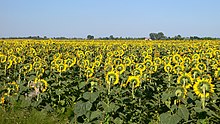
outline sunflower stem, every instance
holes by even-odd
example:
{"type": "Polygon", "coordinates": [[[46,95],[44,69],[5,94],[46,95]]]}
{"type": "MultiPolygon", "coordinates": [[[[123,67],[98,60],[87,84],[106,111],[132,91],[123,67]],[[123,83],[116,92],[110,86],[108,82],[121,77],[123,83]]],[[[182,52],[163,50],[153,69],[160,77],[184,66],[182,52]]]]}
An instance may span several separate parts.
{"type": "Polygon", "coordinates": [[[135,98],[134,91],[134,80],[132,83],[132,94],[133,100],[135,98]]]}
{"type": "Polygon", "coordinates": [[[201,99],[202,101],[202,108],[205,109],[205,100],[206,94],[205,89],[206,89],[204,85],[202,86],[203,94],[203,95],[201,99]]]}

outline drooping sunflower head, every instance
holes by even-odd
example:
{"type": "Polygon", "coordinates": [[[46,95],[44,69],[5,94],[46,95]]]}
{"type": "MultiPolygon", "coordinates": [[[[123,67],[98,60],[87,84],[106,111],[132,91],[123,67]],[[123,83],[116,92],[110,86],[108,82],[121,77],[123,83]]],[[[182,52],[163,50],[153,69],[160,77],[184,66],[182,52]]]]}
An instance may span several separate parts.
{"type": "Polygon", "coordinates": [[[154,64],[156,65],[160,65],[162,62],[162,60],[158,57],[154,59],[154,64]]]}
{"type": "Polygon", "coordinates": [[[193,80],[190,74],[186,73],[180,73],[182,74],[178,77],[177,82],[179,84],[180,84],[187,89],[191,87],[193,83],[193,80]]]}
{"type": "Polygon", "coordinates": [[[173,70],[175,74],[178,74],[184,71],[184,66],[182,65],[178,65],[178,64],[174,66],[173,70]]]}
{"type": "Polygon", "coordinates": [[[95,71],[91,68],[87,68],[85,71],[87,78],[89,78],[93,76],[94,72],[95,71]]]}
{"type": "Polygon", "coordinates": [[[181,99],[186,97],[187,91],[188,90],[184,87],[180,86],[176,88],[175,91],[175,96],[178,98],[176,99],[181,99]]]}
{"type": "Polygon", "coordinates": [[[126,67],[122,64],[118,65],[117,65],[115,69],[118,73],[119,71],[119,74],[122,74],[126,69],[126,67]]]}
{"type": "Polygon", "coordinates": [[[146,69],[146,67],[144,63],[137,63],[136,66],[136,68],[140,69],[142,72],[146,69]]]}
{"type": "Polygon", "coordinates": [[[174,56],[173,54],[172,61],[175,63],[181,63],[183,60],[181,56],[179,54],[175,54],[174,56]]]}
{"type": "Polygon", "coordinates": [[[130,66],[131,62],[131,59],[128,57],[127,57],[123,60],[123,64],[127,65],[125,66],[130,66]]]}
{"type": "Polygon", "coordinates": [[[170,73],[172,72],[172,65],[169,63],[165,65],[164,68],[165,72],[170,73]]]}
{"type": "Polygon", "coordinates": [[[141,76],[142,75],[142,71],[138,68],[135,69],[130,73],[134,76],[141,76]]]}
{"type": "Polygon", "coordinates": [[[75,62],[76,64],[76,58],[71,59],[69,58],[65,60],[64,59],[64,63],[68,66],[66,67],[70,67],[74,66],[75,62]]]}
{"type": "Polygon", "coordinates": [[[139,76],[129,76],[127,81],[126,84],[123,84],[124,87],[127,86],[128,83],[134,84],[134,86],[135,88],[140,86],[140,80],[139,76]]]}
{"type": "Polygon", "coordinates": [[[200,76],[201,76],[202,71],[201,73],[200,69],[196,68],[191,68],[193,69],[189,72],[191,73],[193,79],[195,79],[199,77],[200,76]]]}
{"type": "Polygon", "coordinates": [[[158,66],[156,65],[151,65],[149,68],[149,73],[152,74],[156,72],[157,72],[158,66]]]}
{"type": "Polygon", "coordinates": [[[200,69],[201,72],[204,72],[206,69],[206,65],[203,63],[198,63],[196,67],[199,69],[200,69]]]}
{"type": "Polygon", "coordinates": [[[205,97],[209,97],[213,92],[214,94],[214,85],[212,84],[211,83],[208,79],[202,78],[202,80],[200,79],[198,79],[196,83],[193,85],[193,89],[196,95],[203,98],[205,97]]]}
{"type": "Polygon", "coordinates": [[[7,56],[2,54],[0,54],[0,63],[2,63],[6,62],[7,58],[7,56]]]}
{"type": "Polygon", "coordinates": [[[198,54],[194,54],[192,57],[193,60],[199,60],[200,59],[200,55],[198,54]]]}
{"type": "Polygon", "coordinates": [[[57,64],[56,67],[57,71],[61,73],[61,72],[65,72],[67,68],[67,65],[65,64],[57,64]]]}
{"type": "Polygon", "coordinates": [[[119,83],[119,74],[112,71],[111,71],[106,74],[106,78],[105,78],[108,85],[112,84],[115,85],[119,83]]]}

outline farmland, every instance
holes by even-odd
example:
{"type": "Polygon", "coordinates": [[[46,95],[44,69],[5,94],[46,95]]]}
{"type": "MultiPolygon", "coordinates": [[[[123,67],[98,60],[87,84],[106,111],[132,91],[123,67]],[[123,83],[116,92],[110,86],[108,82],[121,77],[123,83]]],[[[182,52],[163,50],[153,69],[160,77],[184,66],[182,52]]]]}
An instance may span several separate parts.
{"type": "MultiPolygon", "coordinates": [[[[118,124],[123,123],[139,124],[144,123],[158,123],[165,124],[188,123],[220,123],[220,40],[195,40],[191,41],[177,40],[150,41],[138,40],[33,40],[7,40],[0,40],[0,99],[1,113],[6,114],[16,110],[23,110],[40,112],[44,112],[55,115],[59,118],[63,118],[64,123],[88,123],[103,124],[114,123],[118,124]]],[[[9,116],[0,116],[10,123],[17,119],[9,116]]],[[[23,122],[29,122],[28,119],[23,122]]]]}

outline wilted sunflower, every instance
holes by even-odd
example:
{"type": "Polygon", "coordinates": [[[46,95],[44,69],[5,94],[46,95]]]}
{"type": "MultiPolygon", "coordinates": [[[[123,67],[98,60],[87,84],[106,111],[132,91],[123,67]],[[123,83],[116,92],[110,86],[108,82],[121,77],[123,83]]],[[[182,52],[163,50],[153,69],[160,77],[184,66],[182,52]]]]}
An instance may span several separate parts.
{"type": "Polygon", "coordinates": [[[108,82],[108,85],[112,84],[115,85],[119,83],[119,74],[112,71],[108,72],[106,75],[106,79],[105,77],[107,84],[108,82]]]}
{"type": "Polygon", "coordinates": [[[205,78],[201,79],[203,80],[199,79],[197,81],[193,86],[193,87],[195,94],[199,96],[200,97],[204,98],[205,97],[209,97],[213,92],[214,94],[214,85],[212,84],[211,83],[208,79],[203,79],[205,78]]]}

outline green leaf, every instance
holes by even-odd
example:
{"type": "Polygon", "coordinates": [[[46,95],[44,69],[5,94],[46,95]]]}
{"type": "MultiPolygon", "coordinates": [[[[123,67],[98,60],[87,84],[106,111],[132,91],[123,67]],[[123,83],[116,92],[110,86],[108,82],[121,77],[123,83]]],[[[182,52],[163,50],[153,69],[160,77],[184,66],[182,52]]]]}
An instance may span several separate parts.
{"type": "Polygon", "coordinates": [[[101,115],[101,111],[97,110],[98,111],[91,112],[90,120],[92,120],[99,117],[101,115]]]}
{"type": "Polygon", "coordinates": [[[81,89],[88,84],[86,82],[82,82],[80,83],[79,84],[79,89],[81,89]]]}
{"type": "Polygon", "coordinates": [[[89,92],[85,92],[83,95],[83,98],[87,100],[88,100],[93,103],[99,96],[99,93],[97,92],[92,92],[94,93],[89,92]]]}
{"type": "Polygon", "coordinates": [[[115,124],[122,124],[123,123],[123,119],[122,121],[118,116],[114,121],[115,124]]]}
{"type": "Polygon", "coordinates": [[[181,117],[186,121],[188,121],[189,117],[189,112],[187,108],[183,105],[180,105],[178,109],[177,114],[181,117]]]}

